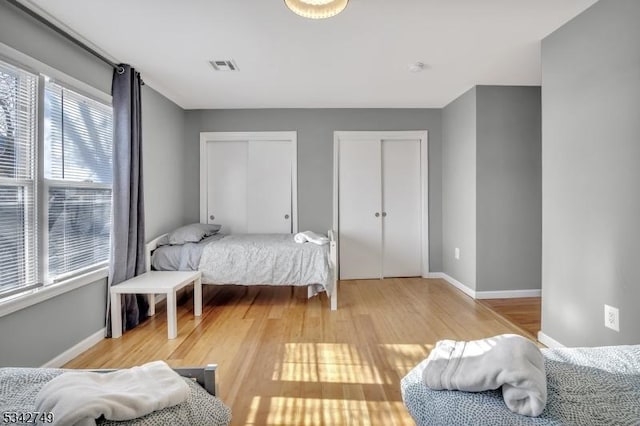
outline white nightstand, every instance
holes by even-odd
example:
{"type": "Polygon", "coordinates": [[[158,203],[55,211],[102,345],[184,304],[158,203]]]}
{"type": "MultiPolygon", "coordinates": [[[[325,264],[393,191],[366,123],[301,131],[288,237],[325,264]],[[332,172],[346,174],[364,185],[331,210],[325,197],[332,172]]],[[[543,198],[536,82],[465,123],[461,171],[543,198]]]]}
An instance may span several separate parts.
{"type": "Polygon", "coordinates": [[[201,272],[197,271],[151,271],[110,287],[111,303],[111,324],[112,338],[118,338],[122,336],[121,294],[149,294],[149,315],[155,315],[155,294],[166,294],[168,338],[174,340],[177,336],[176,292],[182,288],[192,283],[194,284],[194,316],[201,316],[202,310],[202,295],[201,272]]]}

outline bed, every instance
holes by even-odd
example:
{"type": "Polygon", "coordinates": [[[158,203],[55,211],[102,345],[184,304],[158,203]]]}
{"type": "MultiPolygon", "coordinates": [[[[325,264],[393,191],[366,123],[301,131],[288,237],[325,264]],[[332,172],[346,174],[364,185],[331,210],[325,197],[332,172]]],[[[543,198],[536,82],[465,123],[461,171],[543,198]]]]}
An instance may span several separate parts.
{"type": "Polygon", "coordinates": [[[433,391],[422,382],[422,374],[427,360],[420,363],[401,380],[401,389],[403,400],[409,412],[418,425],[450,425],[454,424],[477,425],[634,425],[640,424],[640,345],[591,348],[577,348],[543,349],[547,379],[548,400],[544,410],[539,417],[527,417],[512,413],[505,405],[500,390],[472,393],[456,391],[433,391]]]}
{"type": "Polygon", "coordinates": [[[307,286],[309,298],[325,291],[330,299],[330,310],[337,310],[337,293],[336,272],[337,246],[333,231],[328,230],[328,244],[319,245],[308,242],[302,244],[294,242],[294,234],[236,234],[228,235],[217,233],[205,237],[197,241],[186,241],[182,244],[166,244],[169,234],[160,235],[147,244],[147,270],[198,270],[202,272],[202,284],[267,285],[307,286]]]}
{"type": "MultiPolygon", "coordinates": [[[[184,379],[189,387],[189,394],[186,401],[180,404],[153,412],[145,416],[127,421],[110,421],[103,418],[98,419],[97,424],[102,425],[127,425],[144,426],[201,424],[214,425],[229,425],[231,418],[230,409],[215,396],[216,390],[216,381],[215,377],[216,365],[212,364],[202,368],[174,368],[184,379]]],[[[69,370],[50,368],[0,368],[0,405],[2,413],[0,424],[35,424],[35,419],[29,417],[35,416],[35,402],[39,391],[47,382],[69,370]]],[[[110,372],[116,370],[91,370],[99,372],[110,372]]],[[[43,424],[50,423],[47,418],[43,417],[43,424]]]]}

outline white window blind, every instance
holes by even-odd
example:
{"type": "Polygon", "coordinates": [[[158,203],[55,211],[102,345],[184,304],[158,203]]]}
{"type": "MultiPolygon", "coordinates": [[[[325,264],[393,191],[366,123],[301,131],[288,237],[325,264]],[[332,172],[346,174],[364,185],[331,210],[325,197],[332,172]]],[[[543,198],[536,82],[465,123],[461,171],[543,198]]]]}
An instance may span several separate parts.
{"type": "Polygon", "coordinates": [[[44,181],[47,193],[48,237],[48,281],[56,281],[104,265],[108,261],[111,205],[113,116],[111,107],[52,82],[46,82],[45,89],[44,181]]]}
{"type": "Polygon", "coordinates": [[[37,246],[36,199],[36,122],[37,96],[37,76],[0,60],[0,296],[4,296],[33,287],[38,285],[37,273],[38,269],[37,246]]]}

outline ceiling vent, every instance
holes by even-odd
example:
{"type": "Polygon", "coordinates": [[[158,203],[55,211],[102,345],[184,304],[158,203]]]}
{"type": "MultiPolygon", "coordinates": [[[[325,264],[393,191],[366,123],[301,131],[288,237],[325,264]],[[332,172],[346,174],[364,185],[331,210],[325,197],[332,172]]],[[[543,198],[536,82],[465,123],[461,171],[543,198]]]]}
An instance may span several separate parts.
{"type": "Polygon", "coordinates": [[[211,60],[210,62],[213,67],[216,71],[239,71],[239,69],[234,60],[211,60]]]}

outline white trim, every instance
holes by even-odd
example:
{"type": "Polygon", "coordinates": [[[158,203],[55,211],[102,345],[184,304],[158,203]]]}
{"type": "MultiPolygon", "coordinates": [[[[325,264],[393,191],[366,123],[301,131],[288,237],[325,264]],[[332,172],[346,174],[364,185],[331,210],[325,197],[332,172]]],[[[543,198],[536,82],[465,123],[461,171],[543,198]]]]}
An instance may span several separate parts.
{"type": "Polygon", "coordinates": [[[441,272],[429,272],[425,274],[424,273],[423,278],[430,279],[446,279],[445,276],[445,274],[441,272]]]}
{"type": "Polygon", "coordinates": [[[199,155],[200,163],[199,173],[200,179],[200,195],[199,208],[200,212],[199,223],[208,223],[207,214],[207,205],[208,173],[207,150],[207,133],[200,133],[200,151],[199,155]]]}
{"type": "Polygon", "coordinates": [[[428,157],[428,130],[423,132],[418,132],[422,134],[420,141],[420,156],[421,166],[420,170],[421,178],[421,207],[422,219],[421,223],[422,263],[422,275],[428,274],[430,270],[429,263],[429,241],[429,187],[428,176],[429,172],[428,157]]]}
{"type": "MultiPolygon", "coordinates": [[[[356,140],[369,140],[374,139],[385,140],[402,139],[400,140],[415,139],[420,140],[421,209],[421,276],[427,277],[429,270],[429,184],[428,177],[429,173],[428,160],[428,130],[420,130],[418,131],[334,131],[333,168],[333,228],[339,236],[339,148],[341,139],[356,140]]],[[[338,249],[338,259],[339,257],[339,247],[338,249]]],[[[335,272],[339,274],[339,269],[335,272]]]]}
{"type": "Polygon", "coordinates": [[[475,299],[500,299],[513,298],[536,297],[541,297],[541,290],[536,289],[526,290],[489,291],[476,291],[446,274],[442,272],[431,272],[426,274],[425,278],[429,278],[433,279],[438,278],[443,279],[466,294],[475,299]]]}
{"type": "Polygon", "coordinates": [[[476,291],[476,299],[499,299],[518,298],[537,297],[541,297],[541,289],[529,289],[527,290],[516,290],[494,291],[476,291]]]}
{"type": "Polygon", "coordinates": [[[297,131],[268,131],[248,132],[200,132],[200,223],[208,223],[207,214],[208,201],[207,203],[208,167],[206,147],[207,142],[225,141],[229,142],[261,141],[267,142],[276,140],[283,141],[290,141],[292,144],[291,179],[291,209],[292,229],[293,233],[298,233],[298,189],[297,182],[298,178],[297,169],[297,131]]]}
{"type": "Polygon", "coordinates": [[[442,275],[438,276],[438,277],[443,279],[456,288],[460,290],[469,296],[475,299],[476,297],[476,291],[464,284],[451,277],[445,273],[438,273],[442,275]]]}
{"type": "Polygon", "coordinates": [[[291,188],[292,228],[292,233],[297,233],[299,220],[298,215],[298,189],[297,182],[298,178],[297,165],[297,131],[288,132],[286,133],[290,133],[291,140],[293,145],[292,148],[291,177],[291,188]]]}
{"type": "Polygon", "coordinates": [[[43,178],[41,180],[45,181],[47,188],[51,187],[60,188],[65,188],[74,189],[78,188],[83,189],[112,189],[112,184],[107,184],[94,182],[82,181],[75,181],[43,178]]]}
{"type": "MultiPolygon", "coordinates": [[[[339,210],[338,208],[339,198],[339,139],[338,132],[334,132],[333,151],[333,200],[332,229],[337,237],[339,234],[339,210]]],[[[340,268],[339,261],[337,261],[334,273],[335,273],[336,281],[340,276],[340,268]]],[[[339,244],[336,244],[336,253],[337,259],[340,259],[339,244]]]]}
{"type": "Polygon", "coordinates": [[[338,136],[338,139],[345,138],[352,140],[356,140],[385,139],[399,139],[403,140],[410,139],[422,139],[426,140],[428,131],[424,130],[420,130],[416,131],[334,131],[334,137],[338,136]]]}
{"type": "Polygon", "coordinates": [[[59,368],[95,345],[104,339],[106,329],[102,328],[93,334],[89,336],[41,366],[41,368],[59,368]]]}
{"type": "Polygon", "coordinates": [[[544,333],[541,331],[539,331],[537,337],[538,341],[543,344],[549,348],[565,348],[566,346],[557,341],[544,333]]]}
{"type": "Polygon", "coordinates": [[[8,315],[17,311],[42,302],[60,295],[90,284],[95,282],[108,276],[108,268],[96,270],[65,281],[38,288],[25,293],[10,297],[0,302],[0,317],[8,315]]]}
{"type": "Polygon", "coordinates": [[[19,51],[11,47],[0,42],[0,57],[6,57],[10,62],[15,61],[22,67],[26,67],[27,71],[31,72],[37,75],[42,74],[65,86],[82,94],[87,95],[107,104],[111,106],[112,100],[110,94],[104,92],[88,84],[66,74],[19,51]]]}

